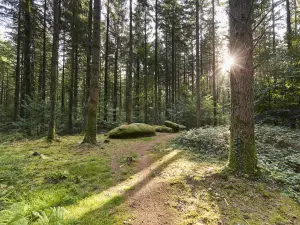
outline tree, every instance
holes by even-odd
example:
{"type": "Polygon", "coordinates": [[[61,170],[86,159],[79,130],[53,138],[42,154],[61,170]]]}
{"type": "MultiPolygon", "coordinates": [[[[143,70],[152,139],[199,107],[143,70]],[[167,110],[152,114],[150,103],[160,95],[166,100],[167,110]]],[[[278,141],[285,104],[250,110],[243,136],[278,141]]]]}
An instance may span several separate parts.
{"type": "Polygon", "coordinates": [[[56,119],[56,100],[57,86],[58,64],[59,45],[60,21],[60,11],[59,13],[60,7],[60,0],[54,0],[53,3],[53,18],[54,16],[53,33],[52,53],[51,68],[51,75],[50,96],[51,105],[50,110],[50,117],[48,135],[48,141],[53,141],[55,137],[56,133],[55,131],[56,119]]]}
{"type": "Polygon", "coordinates": [[[200,95],[200,64],[199,58],[200,52],[200,47],[199,38],[200,34],[199,30],[199,0],[196,0],[196,119],[197,127],[201,126],[200,125],[201,116],[200,101],[201,96],[200,95]]]}
{"type": "Polygon", "coordinates": [[[93,34],[92,57],[92,71],[91,78],[90,91],[88,107],[88,116],[86,133],[83,142],[84,143],[96,144],[97,140],[96,141],[97,125],[97,116],[99,96],[99,87],[100,65],[100,21],[101,0],[94,0],[94,9],[93,34]]]}
{"type": "Polygon", "coordinates": [[[230,72],[231,98],[231,112],[230,143],[229,168],[238,173],[255,174],[257,170],[257,156],[254,135],[254,114],[253,85],[254,81],[253,60],[253,43],[251,23],[251,11],[252,9],[251,2],[247,0],[235,0],[230,2],[230,52],[231,56],[235,57],[235,64],[231,67],[230,72]]]}
{"type": "Polygon", "coordinates": [[[129,14],[130,21],[130,25],[129,40],[129,48],[128,67],[128,72],[126,82],[126,121],[128,124],[132,123],[132,75],[133,57],[133,42],[132,23],[132,0],[130,0],[130,12],[129,10],[130,16],[129,14]]]}

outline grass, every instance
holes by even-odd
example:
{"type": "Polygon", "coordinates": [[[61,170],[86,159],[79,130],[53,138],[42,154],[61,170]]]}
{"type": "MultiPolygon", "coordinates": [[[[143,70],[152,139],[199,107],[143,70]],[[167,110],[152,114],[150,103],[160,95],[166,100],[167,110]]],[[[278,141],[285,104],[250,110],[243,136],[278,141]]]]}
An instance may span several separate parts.
{"type": "Polygon", "coordinates": [[[170,205],[181,214],[180,224],[184,225],[193,224],[227,224],[256,225],[267,224],[271,225],[290,224],[300,224],[300,205],[295,201],[283,193],[278,186],[262,178],[258,178],[250,180],[245,178],[231,175],[224,173],[222,169],[227,162],[210,158],[200,157],[195,153],[186,152],[184,157],[181,159],[181,163],[177,162],[177,168],[180,164],[184,165],[182,176],[170,180],[174,196],[170,205]]]}
{"type": "MultiPolygon", "coordinates": [[[[31,213],[37,211],[44,211],[54,207],[62,206],[67,208],[80,200],[102,191],[116,184],[111,170],[110,161],[110,157],[104,145],[104,150],[99,146],[95,147],[81,146],[78,144],[83,140],[83,136],[68,136],[61,138],[61,140],[52,144],[47,143],[44,139],[15,141],[9,136],[0,146],[0,210],[9,209],[12,203],[19,204],[25,203],[28,209],[25,215],[29,221],[33,222],[37,219],[31,213]],[[37,152],[41,155],[33,156],[33,152],[37,152]]],[[[114,200],[101,210],[102,214],[114,205],[119,205],[121,200],[114,200]]],[[[107,214],[105,222],[111,217],[114,222],[110,223],[106,222],[102,224],[115,224],[115,215],[111,214],[107,214]]],[[[83,222],[88,218],[84,218],[82,222],[76,221],[80,224],[92,224],[83,222]]],[[[132,174],[128,174],[122,175],[124,180],[132,174]]],[[[102,135],[98,139],[105,139],[102,135]]]]}
{"type": "MultiPolygon", "coordinates": [[[[126,204],[124,195],[128,192],[135,192],[151,179],[164,179],[168,197],[168,202],[164,202],[165,206],[178,215],[178,224],[230,224],[253,225],[268,224],[273,225],[300,224],[300,204],[281,188],[288,184],[285,178],[294,178],[289,182],[294,185],[298,174],[290,173],[289,165],[280,166],[287,157],[298,154],[299,136],[296,132],[285,132],[276,136],[273,132],[282,132],[271,128],[265,128],[257,133],[260,149],[265,146],[260,152],[261,165],[266,165],[265,176],[248,179],[227,174],[222,170],[226,164],[226,157],[222,154],[227,144],[226,140],[222,141],[219,134],[209,133],[214,131],[207,130],[200,133],[194,132],[188,136],[187,145],[194,147],[194,139],[202,146],[209,146],[203,151],[181,151],[177,152],[170,149],[168,143],[163,142],[159,143],[147,154],[152,160],[151,170],[138,171],[139,143],[147,145],[150,141],[154,141],[155,137],[150,137],[135,139],[112,140],[104,145],[103,141],[106,137],[99,134],[98,138],[103,144],[93,147],[86,145],[79,145],[84,136],[63,136],[60,141],[49,144],[44,139],[16,140],[10,135],[1,137],[0,152],[0,224],[7,224],[12,221],[19,225],[28,224],[41,224],[41,218],[53,221],[43,224],[57,224],[62,214],[68,219],[61,224],[84,225],[97,225],[130,224],[135,215],[131,214],[131,208],[126,204]],[[212,137],[221,141],[213,143],[209,140],[199,142],[198,134],[212,137]],[[288,147],[276,147],[280,136],[284,139],[288,147]],[[112,165],[113,159],[120,171],[115,172],[112,165]],[[278,183],[278,178],[274,174],[280,175],[283,183],[278,183]],[[217,149],[220,143],[222,147],[221,152],[217,149]],[[128,164],[127,157],[133,160],[128,164]],[[33,156],[34,152],[38,152],[37,156],[33,156]],[[148,177],[145,181],[145,172],[148,177]],[[285,138],[284,134],[289,135],[285,138]]],[[[292,164],[292,159],[287,163],[292,164]]]]}

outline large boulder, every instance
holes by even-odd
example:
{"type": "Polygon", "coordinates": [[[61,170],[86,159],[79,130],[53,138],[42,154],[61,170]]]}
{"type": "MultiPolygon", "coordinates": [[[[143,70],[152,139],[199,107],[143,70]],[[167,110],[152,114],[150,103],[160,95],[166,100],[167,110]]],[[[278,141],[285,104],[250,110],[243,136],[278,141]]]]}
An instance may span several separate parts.
{"type": "Polygon", "coordinates": [[[122,125],[110,131],[109,132],[108,134],[110,138],[133,138],[149,136],[153,136],[155,135],[155,131],[154,127],[151,126],[143,123],[134,123],[132,124],[126,125],[122,125]]]}
{"type": "Polygon", "coordinates": [[[172,133],[173,131],[173,129],[169,127],[162,125],[164,126],[154,126],[156,132],[165,133],[172,133]]]}
{"type": "Polygon", "coordinates": [[[165,126],[171,128],[172,128],[173,132],[179,132],[180,129],[179,124],[175,123],[171,121],[166,120],[164,123],[165,126]]]}

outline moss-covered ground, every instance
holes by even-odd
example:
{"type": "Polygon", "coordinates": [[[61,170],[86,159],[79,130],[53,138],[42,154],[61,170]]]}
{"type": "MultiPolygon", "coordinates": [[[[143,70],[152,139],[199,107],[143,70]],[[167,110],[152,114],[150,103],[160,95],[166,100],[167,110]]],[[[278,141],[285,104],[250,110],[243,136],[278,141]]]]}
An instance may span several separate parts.
{"type": "MultiPolygon", "coordinates": [[[[94,147],[79,144],[83,139],[82,135],[61,137],[60,141],[49,144],[44,138],[29,140],[17,135],[0,134],[0,224],[12,224],[16,225],[31,224],[83,224],[107,225],[112,224],[145,224],[149,225],[162,224],[226,224],[239,225],[258,224],[282,225],[289,224],[300,224],[300,205],[293,196],[289,195],[279,181],[268,174],[273,171],[278,174],[278,167],[267,166],[268,173],[263,172],[262,176],[251,178],[240,177],[226,174],[222,170],[226,164],[226,157],[207,141],[213,152],[223,156],[219,157],[207,152],[181,151],[171,149],[167,142],[176,134],[160,134],[154,137],[121,140],[115,139],[104,142],[107,137],[99,135],[100,144],[94,147]]],[[[280,141],[269,131],[269,136],[265,130],[260,134],[277,139],[265,141],[269,145],[269,151],[277,151],[284,152],[293,149],[293,155],[297,151],[296,142],[284,140],[287,146],[277,146],[280,141]]],[[[280,165],[267,159],[263,162],[274,165],[280,165]]],[[[225,144],[219,143],[221,150],[226,150],[225,144]]],[[[219,133],[216,137],[227,136],[219,133]]],[[[199,143],[200,147],[207,144],[199,143]]]]}

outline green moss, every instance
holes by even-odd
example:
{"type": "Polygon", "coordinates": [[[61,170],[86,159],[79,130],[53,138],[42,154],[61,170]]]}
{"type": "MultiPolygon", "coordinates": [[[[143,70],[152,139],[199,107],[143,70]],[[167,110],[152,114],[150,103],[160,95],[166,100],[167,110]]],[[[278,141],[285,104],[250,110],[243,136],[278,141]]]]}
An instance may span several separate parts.
{"type": "Polygon", "coordinates": [[[151,126],[146,124],[140,123],[135,123],[127,125],[122,125],[119,127],[115,128],[108,133],[109,137],[112,138],[132,138],[150,136],[154,136],[155,134],[155,129],[151,126]]]}
{"type": "Polygon", "coordinates": [[[256,175],[259,171],[258,172],[257,161],[257,152],[255,143],[254,136],[248,137],[242,137],[236,136],[238,137],[233,137],[233,135],[231,135],[230,146],[229,159],[229,163],[228,165],[231,170],[238,173],[250,175],[256,175]]]}
{"type": "Polygon", "coordinates": [[[180,129],[179,124],[175,123],[171,121],[168,121],[168,120],[164,122],[164,125],[167,127],[172,128],[173,132],[179,132],[180,129]]]}
{"type": "Polygon", "coordinates": [[[173,131],[173,129],[169,127],[165,126],[154,126],[156,132],[167,133],[172,133],[173,131]]]}

